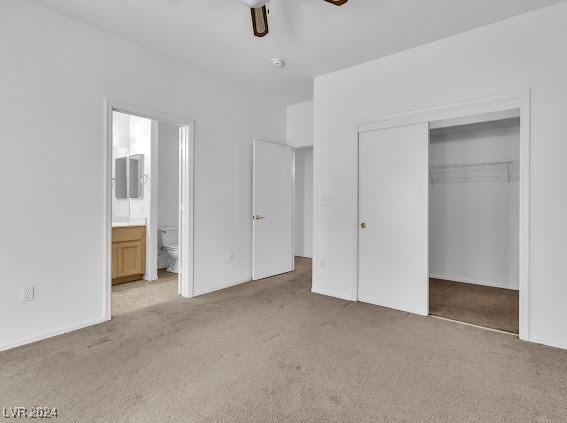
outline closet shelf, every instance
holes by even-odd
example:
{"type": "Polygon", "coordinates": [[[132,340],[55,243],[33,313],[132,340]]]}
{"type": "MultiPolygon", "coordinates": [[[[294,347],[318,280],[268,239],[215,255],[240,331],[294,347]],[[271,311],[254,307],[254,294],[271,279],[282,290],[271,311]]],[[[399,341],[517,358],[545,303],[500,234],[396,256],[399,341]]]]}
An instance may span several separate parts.
{"type": "Polygon", "coordinates": [[[444,182],[462,182],[485,181],[505,181],[510,182],[512,179],[512,171],[516,162],[512,160],[501,160],[499,161],[487,161],[479,162],[457,163],[434,164],[429,166],[429,181],[431,185],[444,182]]]}

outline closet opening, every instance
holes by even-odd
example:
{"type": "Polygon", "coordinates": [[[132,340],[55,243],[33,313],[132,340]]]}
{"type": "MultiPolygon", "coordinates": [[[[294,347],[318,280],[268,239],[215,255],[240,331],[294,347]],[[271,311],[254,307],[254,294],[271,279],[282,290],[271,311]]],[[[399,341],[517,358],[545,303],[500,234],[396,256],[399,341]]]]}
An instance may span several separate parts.
{"type": "Polygon", "coordinates": [[[430,123],[429,169],[429,315],[515,334],[519,334],[520,217],[520,109],[434,122],[430,123]]]}

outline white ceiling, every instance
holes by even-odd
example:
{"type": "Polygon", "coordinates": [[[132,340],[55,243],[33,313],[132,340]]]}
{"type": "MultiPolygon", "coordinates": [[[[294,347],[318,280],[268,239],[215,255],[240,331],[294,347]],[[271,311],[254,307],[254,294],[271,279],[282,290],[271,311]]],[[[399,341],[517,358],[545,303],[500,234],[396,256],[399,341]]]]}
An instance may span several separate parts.
{"type": "Polygon", "coordinates": [[[351,0],[340,8],[320,0],[270,0],[271,11],[269,18],[270,34],[263,38],[252,37],[250,11],[238,0],[34,0],[40,4],[154,50],[182,60],[196,68],[239,83],[250,84],[275,95],[283,96],[291,103],[311,98],[313,77],[411,48],[562,1],[553,0],[351,0]],[[274,68],[270,60],[275,57],[284,57],[287,66],[280,69],[274,68]]]}

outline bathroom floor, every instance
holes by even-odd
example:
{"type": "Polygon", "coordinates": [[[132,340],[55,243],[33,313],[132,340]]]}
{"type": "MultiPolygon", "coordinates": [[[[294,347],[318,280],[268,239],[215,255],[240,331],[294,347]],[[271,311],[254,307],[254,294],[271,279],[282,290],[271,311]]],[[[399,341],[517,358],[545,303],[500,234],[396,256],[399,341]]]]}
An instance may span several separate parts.
{"type": "Polygon", "coordinates": [[[161,268],[158,272],[158,280],[149,282],[149,281],[142,280],[115,285],[112,288],[112,315],[120,314],[140,309],[152,305],[172,300],[178,297],[178,275],[174,273],[169,272],[161,268]]]}

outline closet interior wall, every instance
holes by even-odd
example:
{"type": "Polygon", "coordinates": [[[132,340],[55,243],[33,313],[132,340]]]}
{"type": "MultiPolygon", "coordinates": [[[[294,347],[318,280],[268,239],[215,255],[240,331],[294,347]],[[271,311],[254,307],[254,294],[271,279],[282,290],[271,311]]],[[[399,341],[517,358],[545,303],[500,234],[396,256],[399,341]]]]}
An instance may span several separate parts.
{"type": "Polygon", "coordinates": [[[483,128],[471,130],[472,126],[431,131],[429,152],[430,170],[429,201],[429,272],[433,278],[519,290],[519,162],[520,128],[518,119],[507,124],[488,124],[483,128]]]}

